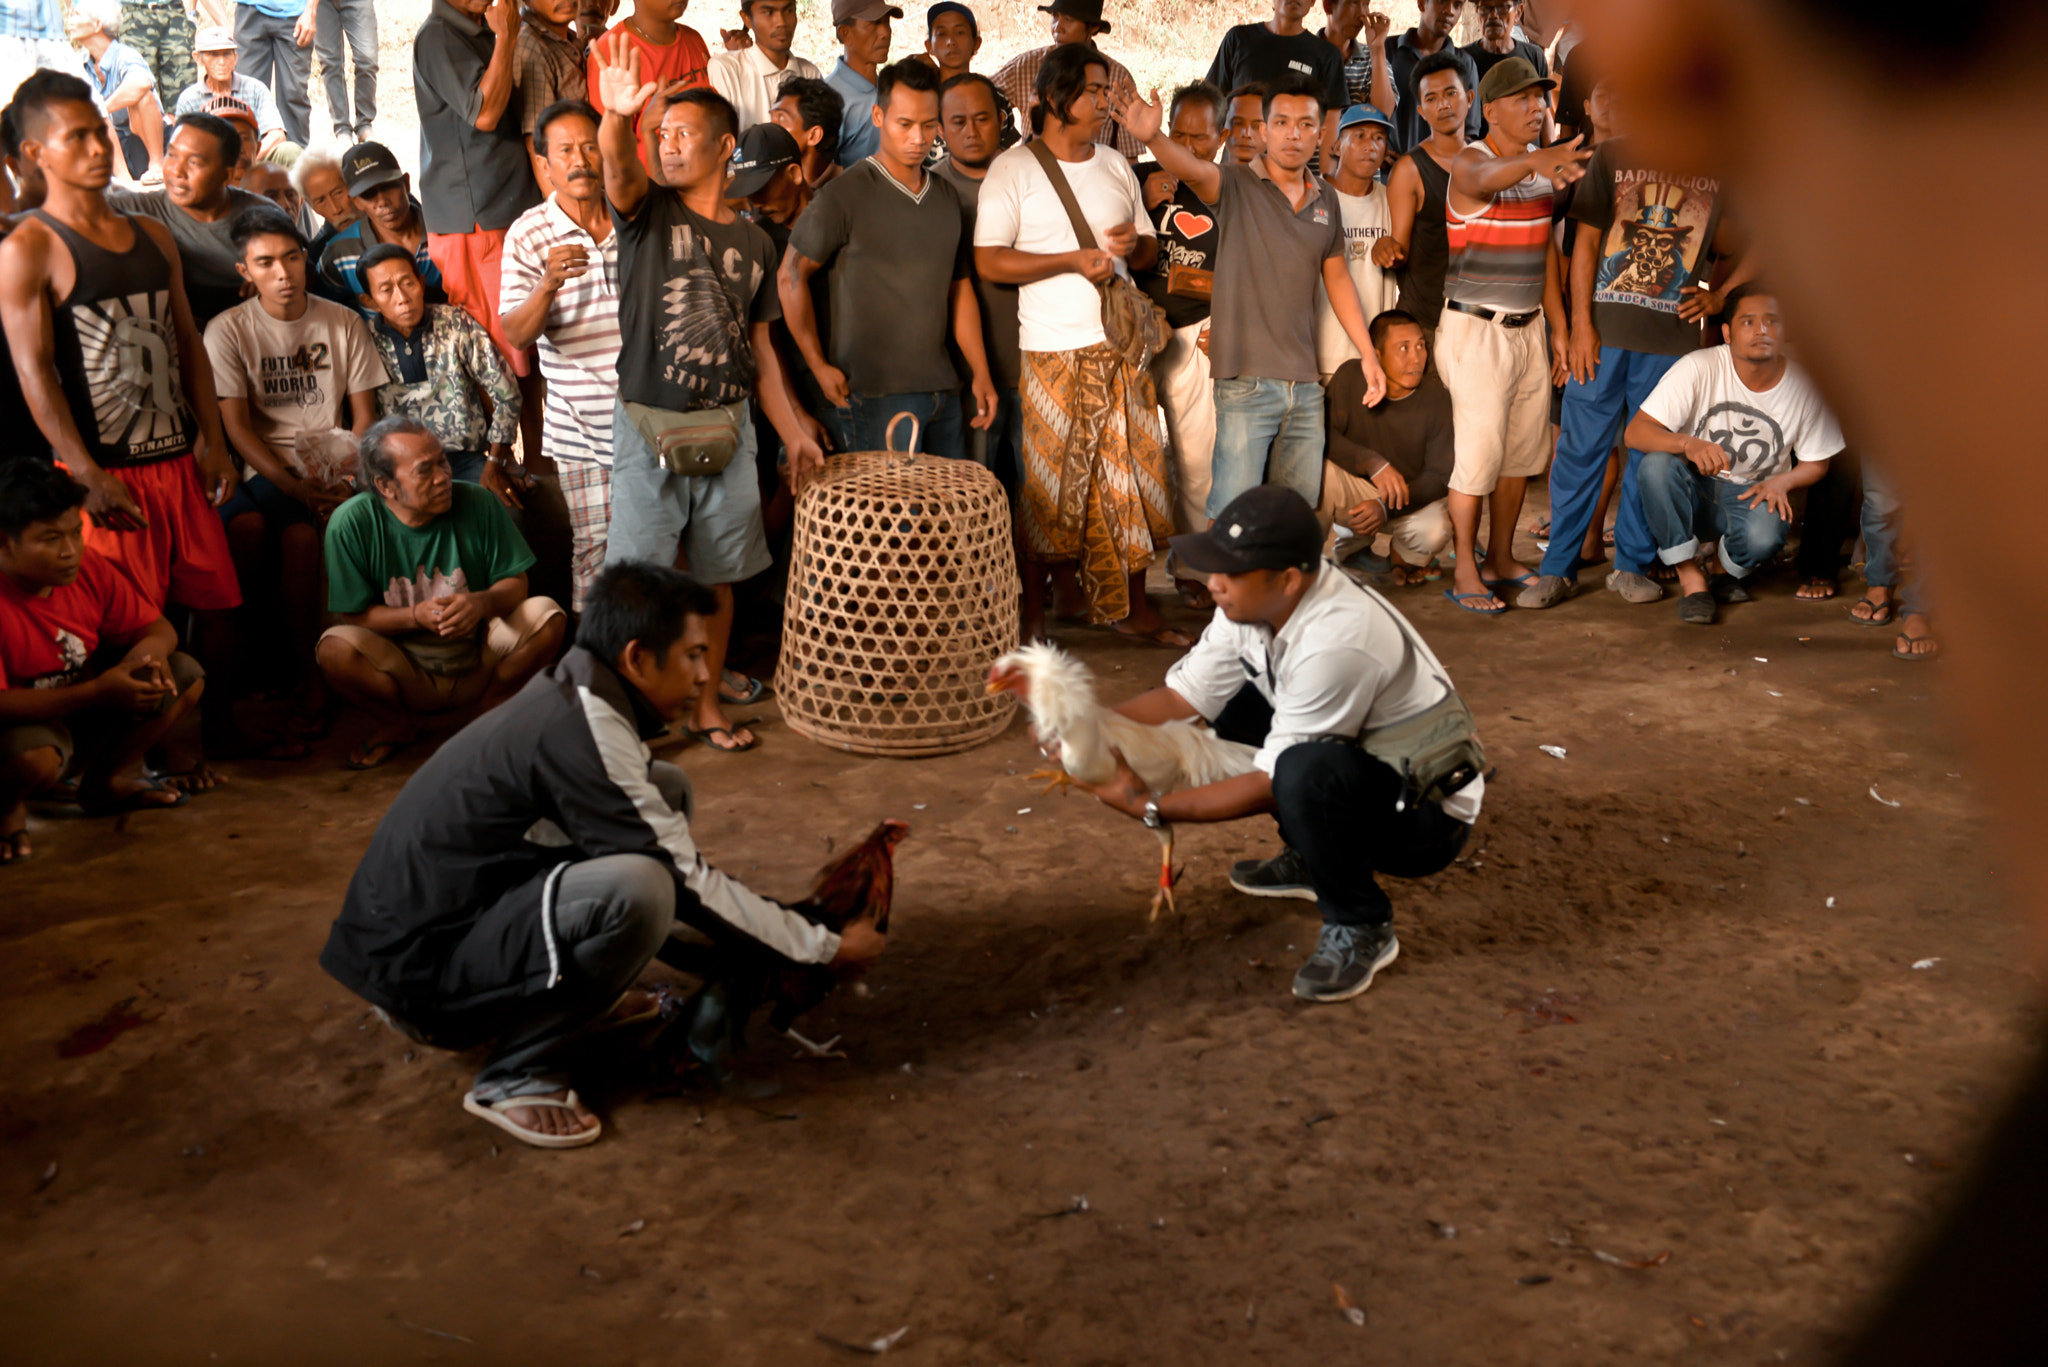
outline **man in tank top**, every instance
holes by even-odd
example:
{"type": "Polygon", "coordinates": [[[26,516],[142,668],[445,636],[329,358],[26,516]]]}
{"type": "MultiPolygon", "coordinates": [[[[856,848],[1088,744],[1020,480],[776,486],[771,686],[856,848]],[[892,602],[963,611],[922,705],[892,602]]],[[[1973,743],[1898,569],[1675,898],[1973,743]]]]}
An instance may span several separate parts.
{"type": "MultiPolygon", "coordinates": [[[[23,83],[13,100],[26,156],[49,183],[46,201],[0,244],[0,315],[30,409],[58,460],[87,491],[85,544],[122,567],[153,607],[177,603],[200,612],[203,634],[242,599],[216,508],[234,493],[238,478],[222,433],[210,368],[184,292],[179,254],[168,229],[157,221],[115,213],[105,200],[114,156],[104,121],[82,79],[44,70],[23,83]]],[[[213,780],[196,755],[191,765],[192,786],[211,787],[213,780]]]]}
{"type": "Polygon", "coordinates": [[[1576,139],[1550,148],[1534,148],[1547,119],[1546,94],[1555,84],[1514,56],[1494,66],[1478,90],[1489,126],[1486,137],[1459,153],[1452,167],[1447,203],[1449,259],[1435,350],[1440,374],[1452,396],[1456,456],[1449,503],[1456,541],[1455,583],[1446,593],[1461,609],[1492,616],[1507,610],[1496,590],[1531,585],[1537,576],[1513,559],[1512,539],[1528,477],[1544,471],[1550,445],[1550,388],[1565,376],[1565,328],[1560,265],[1551,230],[1555,192],[1581,178],[1589,156],[1576,139]],[[1481,503],[1492,498],[1488,554],[1482,566],[1475,556],[1481,503]]]}
{"type": "Polygon", "coordinates": [[[1446,198],[1452,161],[1466,146],[1465,128],[1471,93],[1465,85],[1464,68],[1453,53],[1445,50],[1423,60],[1414,73],[1421,113],[1431,134],[1397,162],[1389,177],[1390,232],[1374,246],[1373,259],[1384,271],[1401,267],[1397,307],[1415,317],[1432,336],[1442,310],[1444,272],[1448,263],[1446,198]]]}

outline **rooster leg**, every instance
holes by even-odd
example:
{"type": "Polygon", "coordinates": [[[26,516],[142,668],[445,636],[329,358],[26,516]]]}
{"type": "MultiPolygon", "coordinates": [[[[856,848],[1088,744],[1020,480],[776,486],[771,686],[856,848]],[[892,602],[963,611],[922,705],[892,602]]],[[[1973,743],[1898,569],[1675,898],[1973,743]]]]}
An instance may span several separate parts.
{"type": "Polygon", "coordinates": [[[844,1059],[848,1055],[836,1048],[842,1037],[837,1035],[821,1044],[810,1040],[792,1027],[781,1032],[784,1037],[804,1051],[804,1054],[816,1059],[844,1059]]]}
{"type": "Polygon", "coordinates": [[[1148,924],[1156,923],[1162,907],[1178,912],[1173,892],[1174,877],[1172,863],[1174,843],[1174,833],[1171,824],[1162,824],[1155,832],[1161,844],[1162,854],[1158,887],[1150,906],[1148,924]]]}
{"type": "Polygon", "coordinates": [[[1041,792],[1041,796],[1048,795],[1057,789],[1062,790],[1072,786],[1074,782],[1073,777],[1062,770],[1040,769],[1026,776],[1026,782],[1046,781],[1047,785],[1041,792]]]}

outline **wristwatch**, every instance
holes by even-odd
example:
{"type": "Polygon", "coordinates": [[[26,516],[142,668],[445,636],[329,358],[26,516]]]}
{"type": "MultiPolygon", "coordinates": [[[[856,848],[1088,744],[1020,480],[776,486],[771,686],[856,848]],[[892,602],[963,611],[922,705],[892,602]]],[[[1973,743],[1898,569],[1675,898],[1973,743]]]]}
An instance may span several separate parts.
{"type": "Polygon", "coordinates": [[[1165,824],[1161,816],[1159,805],[1156,798],[1148,798],[1144,806],[1142,820],[1144,825],[1148,828],[1156,831],[1162,829],[1165,824]]]}

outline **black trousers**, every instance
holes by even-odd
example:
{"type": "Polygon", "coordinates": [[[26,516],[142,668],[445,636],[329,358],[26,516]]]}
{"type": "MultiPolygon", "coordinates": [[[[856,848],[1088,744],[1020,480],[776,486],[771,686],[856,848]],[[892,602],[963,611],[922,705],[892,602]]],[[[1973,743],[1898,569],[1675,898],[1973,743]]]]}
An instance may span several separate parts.
{"type": "Polygon", "coordinates": [[[1807,490],[1800,545],[1796,557],[1796,571],[1801,579],[1838,579],[1849,560],[1844,547],[1859,534],[1863,494],[1859,456],[1847,448],[1830,459],[1828,471],[1807,490]]]}
{"type": "MultiPolygon", "coordinates": [[[[1337,925],[1383,927],[1392,923],[1392,904],[1375,875],[1417,878],[1438,873],[1457,857],[1471,829],[1469,824],[1446,815],[1437,803],[1424,801],[1396,811],[1403,784],[1395,771],[1349,740],[1329,739],[1296,744],[1281,752],[1272,781],[1282,839],[1303,857],[1325,923],[1337,925]]],[[[1248,684],[1215,719],[1214,730],[1223,738],[1253,745],[1262,744],[1272,722],[1271,706],[1248,684]]]]}

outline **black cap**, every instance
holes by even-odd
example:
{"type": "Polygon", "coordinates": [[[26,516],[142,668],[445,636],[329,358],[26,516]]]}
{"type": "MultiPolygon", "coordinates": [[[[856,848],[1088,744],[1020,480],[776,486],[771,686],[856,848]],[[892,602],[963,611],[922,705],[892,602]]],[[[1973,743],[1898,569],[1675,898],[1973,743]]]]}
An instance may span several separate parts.
{"type": "Polygon", "coordinates": [[[350,147],[341,158],[341,171],[347,192],[353,197],[362,197],[381,187],[398,182],[405,174],[394,154],[385,146],[372,142],[363,142],[350,147]]]}
{"type": "Polygon", "coordinates": [[[764,188],[779,170],[798,161],[802,153],[789,131],[774,123],[762,123],[747,129],[739,139],[728,168],[729,180],[725,195],[731,199],[747,198],[764,188]]]}
{"type": "Polygon", "coordinates": [[[1169,543],[1182,564],[1200,573],[1242,574],[1254,570],[1313,569],[1319,559],[1325,534],[1311,506],[1300,494],[1284,486],[1263,485],[1244,492],[1225,507],[1207,531],[1174,536],[1169,543]]]}

